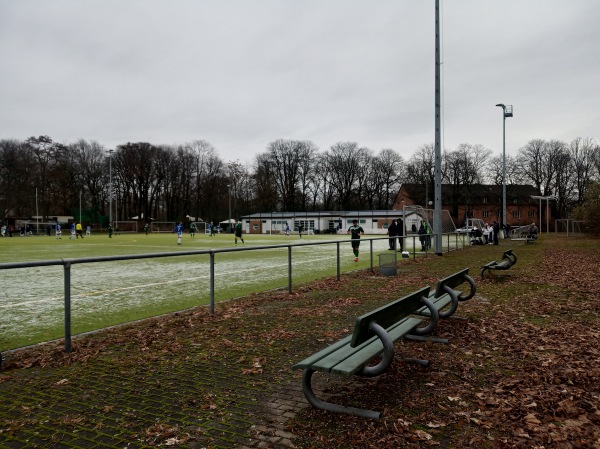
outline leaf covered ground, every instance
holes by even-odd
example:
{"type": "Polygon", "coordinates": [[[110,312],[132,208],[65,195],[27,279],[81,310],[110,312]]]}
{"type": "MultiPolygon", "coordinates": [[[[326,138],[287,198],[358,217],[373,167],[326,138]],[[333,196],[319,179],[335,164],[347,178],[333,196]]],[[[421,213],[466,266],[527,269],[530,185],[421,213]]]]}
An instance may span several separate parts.
{"type": "MultiPolygon", "coordinates": [[[[294,293],[274,291],[219,304],[213,317],[204,308],[153,319],[76,339],[73,352],[66,355],[60,342],[9,353],[0,373],[0,385],[16,387],[20,378],[34,371],[39,377],[54,370],[77,369],[81,377],[102,361],[136,382],[140,372],[151,373],[155,382],[166,372],[175,372],[192,357],[208,367],[227,365],[243,382],[249,393],[259,397],[300,383],[300,372],[290,372],[291,365],[349,333],[355,316],[425,285],[433,285],[440,278],[468,266],[479,288],[475,298],[460,305],[457,314],[469,320],[443,320],[434,335],[450,339],[448,344],[404,342],[397,344],[398,355],[389,372],[374,379],[346,379],[315,374],[315,388],[320,396],[333,402],[382,411],[382,419],[370,420],[303,407],[282,423],[295,448],[401,448],[600,448],[599,318],[600,306],[600,241],[547,237],[532,245],[513,247],[519,259],[514,268],[480,279],[478,268],[501,255],[510,242],[498,247],[474,247],[441,256],[400,262],[398,276],[381,276],[367,270],[344,275],[341,282],[331,278],[294,288],[294,293]],[[430,368],[403,363],[401,356],[430,359],[430,368]]],[[[129,432],[150,446],[200,447],[193,444],[201,438],[190,429],[157,422],[129,432]]],[[[240,394],[225,381],[181,402],[192,414],[220,412],[240,394]]],[[[0,422],[0,434],[36,424],[25,411],[22,416],[0,422]]],[[[97,405],[106,414],[115,414],[120,405],[97,405]]],[[[202,447],[225,447],[205,438],[202,447]]],[[[252,409],[248,421],[258,420],[260,413],[252,409]]],[[[61,425],[85,426],[70,419],[61,425]]],[[[278,447],[275,439],[259,447],[278,447]]]]}

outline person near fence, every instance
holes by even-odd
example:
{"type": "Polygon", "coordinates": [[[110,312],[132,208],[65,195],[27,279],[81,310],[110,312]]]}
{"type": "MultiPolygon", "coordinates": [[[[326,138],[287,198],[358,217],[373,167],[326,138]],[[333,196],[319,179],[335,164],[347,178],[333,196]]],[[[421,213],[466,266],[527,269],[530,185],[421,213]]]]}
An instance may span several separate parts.
{"type": "Polygon", "coordinates": [[[401,252],[404,251],[404,236],[405,232],[404,223],[402,219],[398,219],[397,221],[398,229],[397,235],[399,246],[399,250],[397,250],[401,252]]]}
{"type": "Polygon", "coordinates": [[[500,226],[498,222],[494,221],[493,224],[493,243],[494,245],[498,245],[499,243],[499,236],[500,226]]]}
{"type": "Polygon", "coordinates": [[[390,224],[388,228],[389,244],[389,250],[395,250],[396,244],[396,237],[398,234],[398,224],[396,220],[393,220],[391,224],[390,224]]]}
{"type": "Polygon", "coordinates": [[[423,220],[420,225],[418,233],[420,237],[419,238],[422,247],[420,251],[427,251],[431,246],[431,239],[429,225],[427,221],[423,220]]]}
{"type": "Polygon", "coordinates": [[[352,221],[352,224],[347,231],[347,234],[351,234],[351,241],[353,252],[355,256],[354,261],[358,263],[359,257],[360,236],[364,234],[364,229],[358,225],[358,221],[356,219],[352,221]]]}

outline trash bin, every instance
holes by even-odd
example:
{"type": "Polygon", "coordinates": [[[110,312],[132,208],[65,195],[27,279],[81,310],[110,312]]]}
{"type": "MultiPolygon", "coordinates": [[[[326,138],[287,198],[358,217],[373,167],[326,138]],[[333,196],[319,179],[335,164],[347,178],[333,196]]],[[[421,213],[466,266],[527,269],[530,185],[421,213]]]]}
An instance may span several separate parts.
{"type": "Polygon", "coordinates": [[[380,274],[386,276],[390,276],[397,275],[398,271],[397,270],[397,258],[396,251],[392,253],[385,253],[379,254],[379,270],[380,274]]]}

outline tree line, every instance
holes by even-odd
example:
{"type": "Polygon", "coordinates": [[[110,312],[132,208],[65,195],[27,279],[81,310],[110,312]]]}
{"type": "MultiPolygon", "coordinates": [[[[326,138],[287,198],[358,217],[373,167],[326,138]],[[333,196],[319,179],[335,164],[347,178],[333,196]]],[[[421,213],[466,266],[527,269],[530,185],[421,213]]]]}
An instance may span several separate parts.
{"type": "MultiPolygon", "coordinates": [[[[113,215],[122,221],[136,217],[161,221],[180,221],[192,216],[207,221],[217,221],[255,212],[390,209],[403,182],[429,186],[433,198],[435,158],[434,144],[423,144],[406,160],[394,149],[383,149],[377,152],[353,142],[338,142],[323,152],[310,141],[278,139],[272,142],[248,164],[221,159],[214,146],[202,139],[179,145],[154,145],[146,142],[128,143],[109,150],[97,142],[82,139],[70,144],[57,143],[46,135],[23,140],[0,139],[0,210],[4,222],[8,216],[22,218],[35,216],[78,215],[81,206],[85,210],[87,221],[104,225],[107,221],[112,186],[113,215]]],[[[600,179],[600,145],[592,138],[576,138],[570,143],[554,140],[532,139],[513,156],[506,156],[506,184],[532,184],[542,196],[556,196],[556,216],[566,218],[574,207],[584,204],[587,190],[600,179]]],[[[502,184],[502,158],[483,146],[464,143],[453,150],[444,151],[442,157],[442,182],[458,190],[478,184],[502,184]]]]}

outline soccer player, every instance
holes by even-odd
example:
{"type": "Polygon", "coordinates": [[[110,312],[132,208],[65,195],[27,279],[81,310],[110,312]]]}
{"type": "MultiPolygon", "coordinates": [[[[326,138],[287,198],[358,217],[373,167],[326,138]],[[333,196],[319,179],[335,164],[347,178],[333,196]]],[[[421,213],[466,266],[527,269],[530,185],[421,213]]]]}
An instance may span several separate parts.
{"type": "Polygon", "coordinates": [[[303,230],[304,229],[303,224],[299,224],[298,228],[299,232],[299,238],[302,238],[302,234],[303,230]]]}
{"type": "Polygon", "coordinates": [[[242,243],[244,244],[245,243],[243,238],[242,237],[242,224],[239,220],[235,225],[235,245],[237,245],[237,241],[239,237],[240,238],[242,243]]]}
{"type": "Polygon", "coordinates": [[[144,227],[144,231],[146,235],[148,235],[149,229],[148,223],[145,223],[144,227]]]}
{"type": "Polygon", "coordinates": [[[175,230],[177,233],[178,238],[177,243],[179,245],[183,244],[182,243],[182,238],[184,227],[182,223],[180,221],[175,228],[175,230]]]}
{"type": "Polygon", "coordinates": [[[286,223],[285,229],[285,233],[288,238],[290,234],[290,228],[288,223],[286,223]]]}
{"type": "Polygon", "coordinates": [[[91,236],[91,227],[89,224],[86,228],[86,236],[91,236]]]}
{"type": "Polygon", "coordinates": [[[108,228],[108,232],[109,238],[112,238],[113,232],[113,228],[111,223],[109,223],[108,228]]]}
{"type": "Polygon", "coordinates": [[[77,222],[76,227],[76,236],[77,238],[81,237],[83,240],[83,231],[81,223],[77,222]]]}
{"type": "Polygon", "coordinates": [[[351,234],[351,242],[353,250],[355,257],[353,261],[358,262],[359,251],[360,241],[360,236],[364,233],[364,229],[358,225],[358,221],[356,219],[352,221],[352,224],[347,231],[347,234],[351,234]]]}
{"type": "Polygon", "coordinates": [[[74,240],[75,238],[76,230],[76,226],[74,221],[71,225],[70,230],[70,234],[69,239],[70,239],[74,240]]]}
{"type": "Polygon", "coordinates": [[[56,239],[61,239],[61,227],[59,223],[57,221],[55,228],[56,239]]]}
{"type": "Polygon", "coordinates": [[[192,238],[195,236],[196,230],[196,226],[193,222],[190,227],[190,231],[189,231],[192,238]]]}

